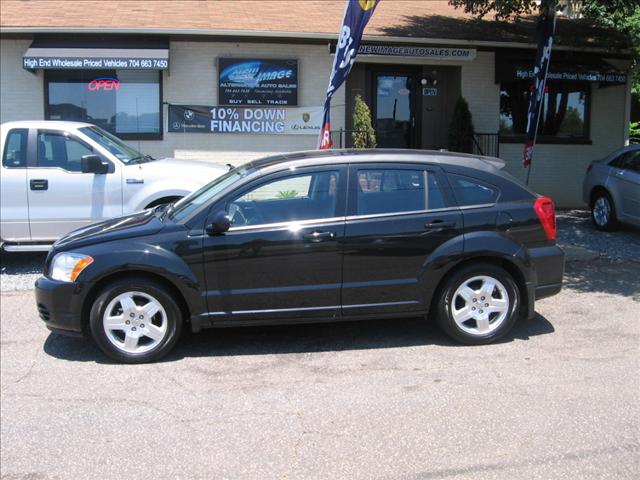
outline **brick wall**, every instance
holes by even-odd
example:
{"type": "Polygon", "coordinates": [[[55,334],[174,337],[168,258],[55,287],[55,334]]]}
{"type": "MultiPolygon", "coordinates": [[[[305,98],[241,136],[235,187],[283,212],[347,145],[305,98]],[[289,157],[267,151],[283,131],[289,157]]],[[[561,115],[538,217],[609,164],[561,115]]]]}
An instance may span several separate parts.
{"type": "MultiPolygon", "coordinates": [[[[628,114],[628,110],[625,106],[627,86],[612,86],[600,89],[595,83],[591,88],[591,114],[590,129],[591,145],[561,145],[537,144],[534,151],[533,167],[530,178],[530,185],[535,191],[553,198],[558,207],[584,207],[582,196],[582,184],[587,166],[591,161],[604,157],[625,144],[625,118],[628,114]]],[[[526,172],[521,163],[523,144],[500,144],[500,157],[507,161],[506,170],[515,176],[524,180],[526,172]]]]}
{"type": "MultiPolygon", "coordinates": [[[[189,42],[172,42],[170,48],[170,71],[164,71],[164,101],[176,104],[196,104],[217,105],[217,57],[294,58],[298,60],[299,77],[298,106],[323,106],[332,60],[325,46],[266,44],[189,42]]],[[[163,141],[141,142],[141,148],[155,156],[174,156],[182,158],[201,158],[239,164],[253,158],[276,152],[315,149],[317,141],[316,135],[224,134],[165,133],[163,141]]],[[[332,129],[344,128],[344,86],[332,98],[332,129]]],[[[164,110],[164,128],[166,133],[167,109],[165,105],[164,110]]]]}
{"type": "Polygon", "coordinates": [[[0,123],[16,120],[36,120],[44,118],[44,106],[43,75],[42,71],[38,71],[36,75],[22,68],[22,56],[31,44],[31,40],[9,40],[1,39],[0,44],[0,123]]]}
{"type": "MultiPolygon", "coordinates": [[[[298,58],[299,78],[298,106],[323,106],[332,60],[325,45],[300,45],[197,42],[172,42],[170,48],[170,70],[163,72],[163,101],[178,104],[217,105],[217,57],[278,58],[298,58]]],[[[135,147],[156,157],[174,156],[180,158],[192,158],[238,164],[257,157],[276,152],[315,149],[317,141],[316,135],[223,134],[167,133],[168,106],[163,105],[163,128],[165,132],[163,141],[128,141],[135,147]]],[[[1,39],[0,43],[1,49],[1,123],[14,120],[38,120],[44,118],[43,72],[32,73],[21,68],[23,55],[31,44],[31,40],[11,40],[1,39]]],[[[332,129],[344,128],[345,108],[344,86],[334,94],[332,105],[332,129]]]]}

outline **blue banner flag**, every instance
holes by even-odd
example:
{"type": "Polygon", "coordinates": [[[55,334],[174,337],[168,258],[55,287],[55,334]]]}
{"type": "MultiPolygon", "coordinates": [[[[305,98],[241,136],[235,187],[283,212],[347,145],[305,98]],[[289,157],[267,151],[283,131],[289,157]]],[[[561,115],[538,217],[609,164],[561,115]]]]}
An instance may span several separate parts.
{"type": "MultiPolygon", "coordinates": [[[[536,34],[538,43],[536,61],[534,69],[533,84],[531,88],[527,119],[526,141],[523,153],[523,166],[526,168],[530,166],[533,158],[533,153],[542,105],[546,88],[546,82],[555,30],[556,19],[554,6],[550,5],[548,1],[543,0],[540,6],[541,13],[537,21],[536,34]]],[[[528,182],[529,170],[527,177],[528,182]]]]}
{"type": "Polygon", "coordinates": [[[328,149],[332,147],[332,142],[330,132],[330,104],[332,96],[345,80],[353,66],[361,40],[363,32],[380,0],[346,0],[345,12],[340,32],[325,102],[323,120],[318,143],[318,149],[328,149]]]}

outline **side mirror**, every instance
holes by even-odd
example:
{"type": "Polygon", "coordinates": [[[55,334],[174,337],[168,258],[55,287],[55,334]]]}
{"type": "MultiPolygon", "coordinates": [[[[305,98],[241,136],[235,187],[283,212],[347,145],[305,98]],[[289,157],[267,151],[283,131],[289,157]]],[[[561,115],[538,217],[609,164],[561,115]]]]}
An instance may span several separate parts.
{"type": "Polygon", "coordinates": [[[219,211],[214,217],[213,222],[206,227],[206,233],[212,236],[217,235],[221,235],[229,230],[231,226],[230,220],[225,211],[219,211]]]}
{"type": "Polygon", "coordinates": [[[84,173],[105,174],[108,173],[109,168],[109,164],[101,159],[98,155],[90,154],[81,157],[81,172],[84,173]]]}

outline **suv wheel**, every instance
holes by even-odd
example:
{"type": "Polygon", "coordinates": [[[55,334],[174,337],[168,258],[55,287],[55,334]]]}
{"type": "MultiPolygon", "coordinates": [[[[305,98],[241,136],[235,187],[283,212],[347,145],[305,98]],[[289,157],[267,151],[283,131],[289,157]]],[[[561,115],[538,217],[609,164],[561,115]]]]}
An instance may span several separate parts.
{"type": "Polygon", "coordinates": [[[90,316],[90,327],[93,338],[104,353],[115,360],[127,363],[143,363],[157,360],[169,352],[178,340],[182,324],[182,315],[178,306],[164,287],[146,279],[118,281],[106,287],[96,299],[92,306],[90,316]]]}
{"type": "Polygon", "coordinates": [[[442,329],[453,339],[466,344],[487,344],[501,337],[508,332],[516,321],[519,304],[519,292],[512,277],[504,269],[486,264],[477,264],[465,268],[453,274],[447,279],[441,296],[438,301],[437,318],[442,329]]]}
{"type": "Polygon", "coordinates": [[[617,223],[614,204],[609,194],[603,191],[598,191],[593,198],[591,208],[591,217],[594,225],[598,230],[607,231],[612,231],[617,227],[617,223]]]}

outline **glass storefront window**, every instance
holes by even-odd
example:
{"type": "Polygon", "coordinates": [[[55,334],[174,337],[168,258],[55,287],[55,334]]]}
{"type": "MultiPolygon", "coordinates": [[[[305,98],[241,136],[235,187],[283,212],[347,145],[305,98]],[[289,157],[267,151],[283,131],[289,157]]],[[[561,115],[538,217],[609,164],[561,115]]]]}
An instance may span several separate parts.
{"type": "MultiPolygon", "coordinates": [[[[558,139],[587,139],[589,135],[588,118],[589,84],[558,83],[548,83],[544,96],[538,129],[538,136],[545,137],[554,137],[558,139]]],[[[531,83],[526,80],[501,84],[500,101],[500,134],[504,136],[525,135],[527,124],[527,112],[529,103],[531,83]]]]}
{"type": "Polygon", "coordinates": [[[161,110],[161,73],[157,71],[131,70],[114,70],[108,71],[88,70],[84,71],[64,70],[62,71],[46,71],[46,118],[50,120],[59,120],[80,121],[94,124],[124,139],[162,139],[161,110]]]}

